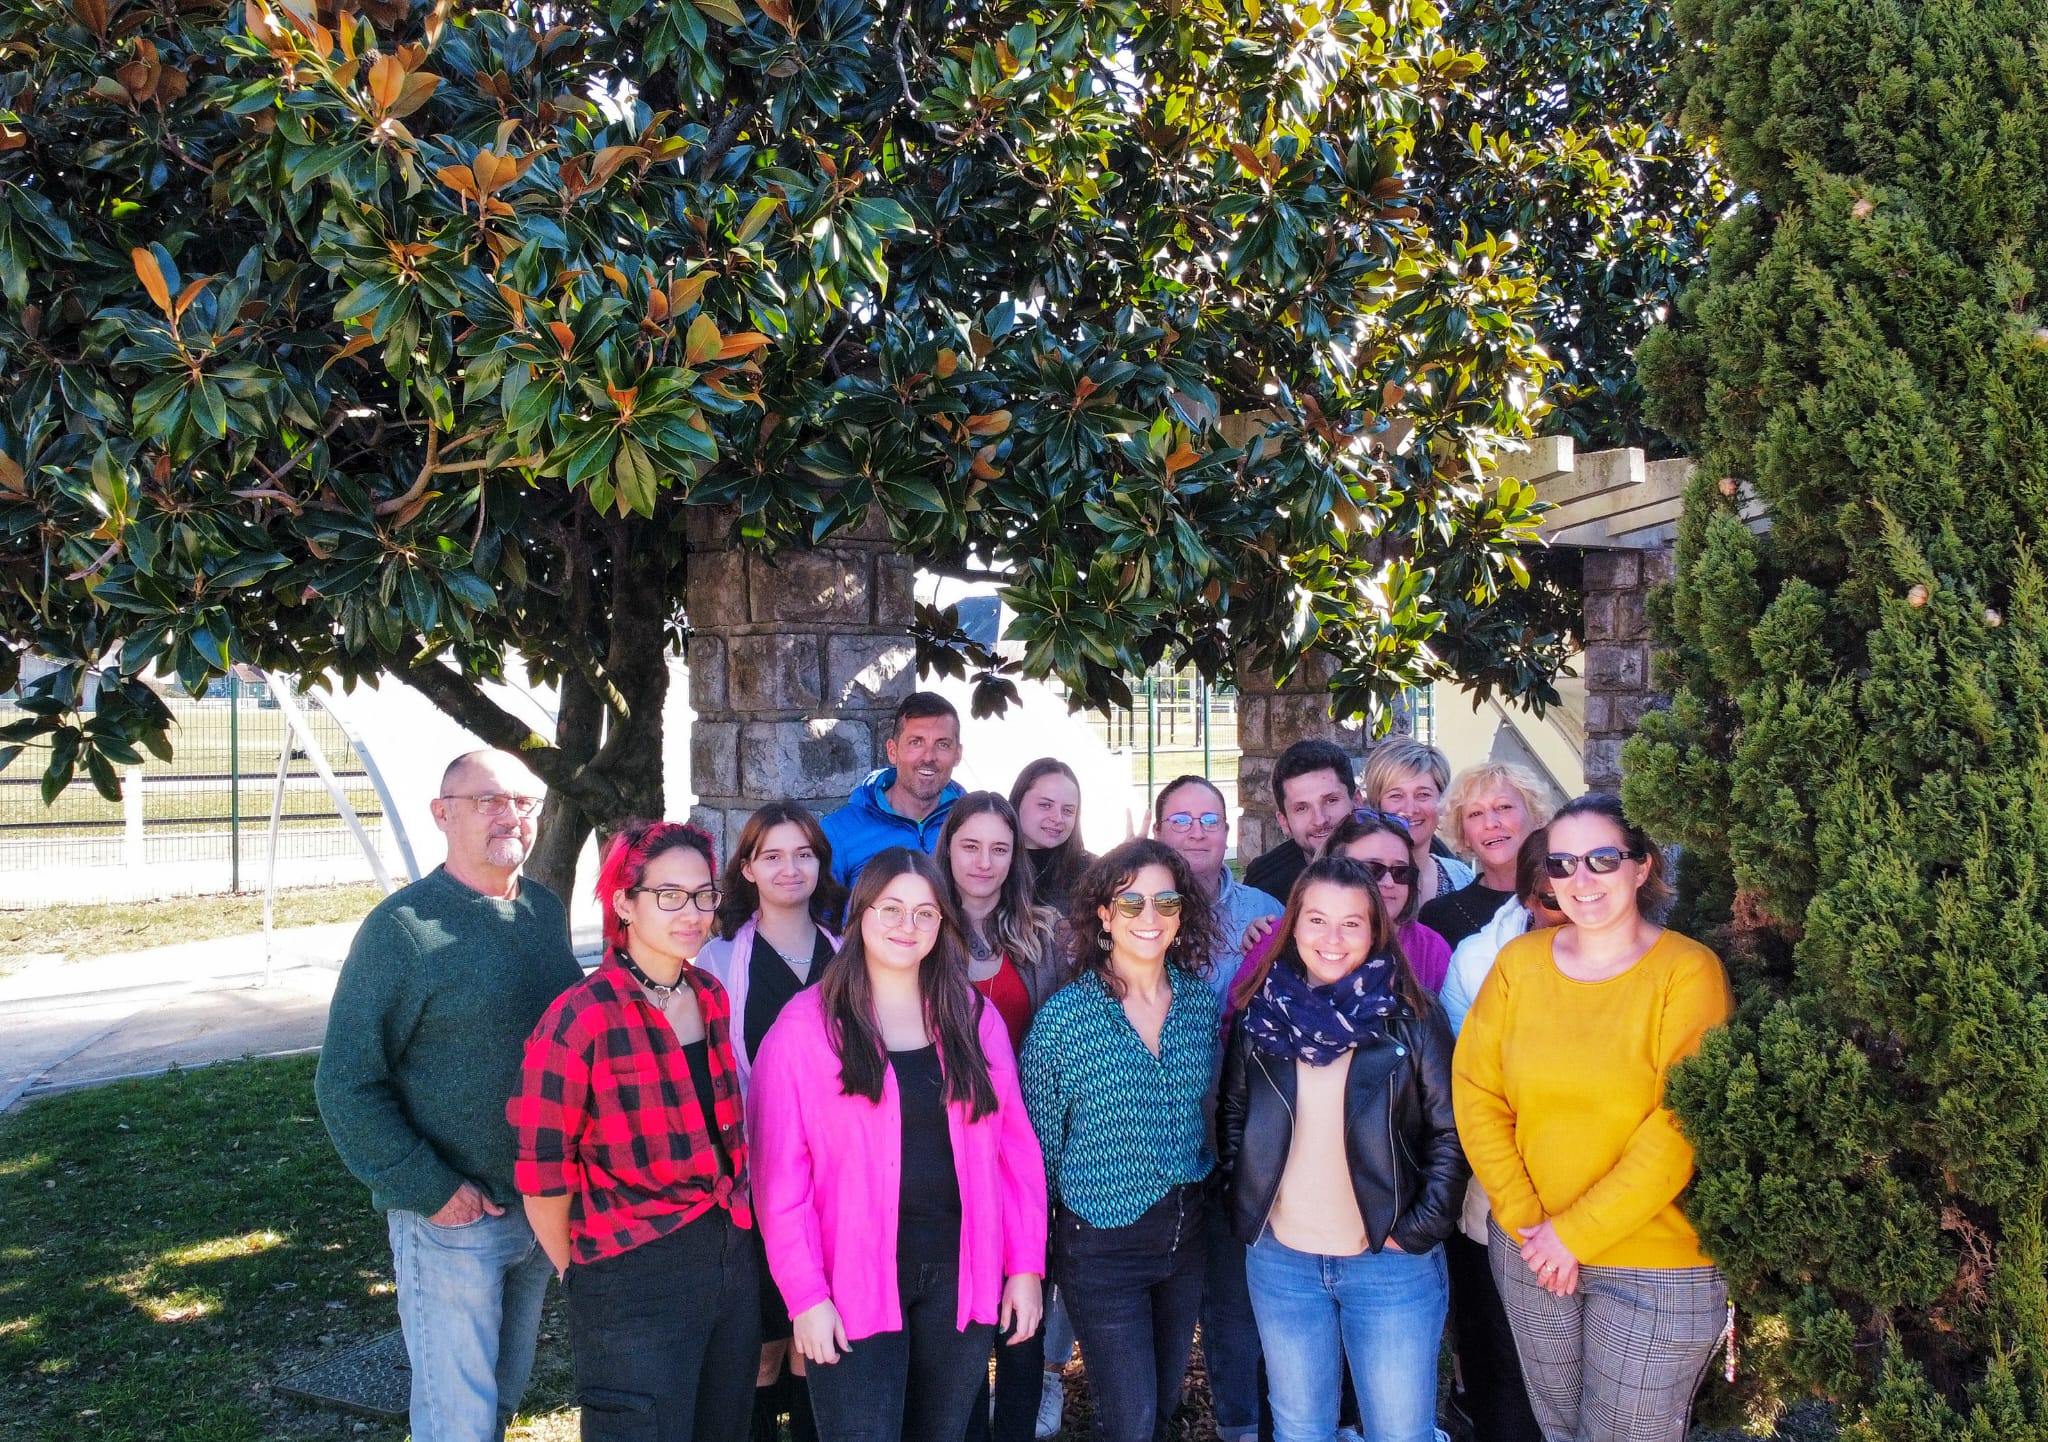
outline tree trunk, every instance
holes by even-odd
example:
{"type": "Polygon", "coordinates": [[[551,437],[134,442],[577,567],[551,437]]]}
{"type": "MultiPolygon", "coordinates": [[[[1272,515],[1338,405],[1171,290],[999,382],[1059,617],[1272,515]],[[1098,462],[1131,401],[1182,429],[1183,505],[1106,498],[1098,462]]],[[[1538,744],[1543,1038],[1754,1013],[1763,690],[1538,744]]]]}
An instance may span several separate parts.
{"type": "MultiPolygon", "coordinates": [[[[549,785],[539,836],[526,872],[561,895],[574,913],[582,898],[573,897],[577,857],[594,830],[601,846],[626,821],[665,818],[663,760],[669,661],[664,559],[634,528],[619,526],[610,533],[610,611],[591,629],[608,634],[602,657],[602,677],[610,692],[603,696],[583,669],[565,669],[560,683],[555,753],[568,767],[568,776],[542,774],[549,785]]],[[[570,598],[572,614],[588,603],[579,586],[570,598]]]]}

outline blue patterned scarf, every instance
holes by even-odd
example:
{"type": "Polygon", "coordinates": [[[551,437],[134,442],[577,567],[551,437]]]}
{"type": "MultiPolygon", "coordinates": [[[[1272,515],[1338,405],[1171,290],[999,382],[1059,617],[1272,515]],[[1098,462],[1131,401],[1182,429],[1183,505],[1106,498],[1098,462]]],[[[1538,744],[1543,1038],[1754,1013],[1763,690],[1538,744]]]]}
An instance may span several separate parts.
{"type": "Polygon", "coordinates": [[[1243,1021],[1253,1045],[1272,1057],[1298,1060],[1316,1067],[1328,1065],[1350,1050],[1385,1037],[1387,1020],[1400,1005],[1394,989],[1396,968],[1389,956],[1372,956],[1351,974],[1333,983],[1316,987],[1286,956],[1276,959],[1260,989],[1249,1001],[1243,1021]]]}

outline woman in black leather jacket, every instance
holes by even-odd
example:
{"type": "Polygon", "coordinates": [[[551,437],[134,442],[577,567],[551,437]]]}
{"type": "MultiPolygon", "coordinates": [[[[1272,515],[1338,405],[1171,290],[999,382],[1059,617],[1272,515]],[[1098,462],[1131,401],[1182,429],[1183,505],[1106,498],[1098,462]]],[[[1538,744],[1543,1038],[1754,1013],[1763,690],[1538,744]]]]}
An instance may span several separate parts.
{"type": "Polygon", "coordinates": [[[1431,1442],[1435,1435],[1436,1363],[1449,1292],[1442,1243],[1456,1224],[1468,1173],[1456,1133],[1451,1096],[1452,1037],[1442,1013],[1409,971],[1371,875],[1356,861],[1336,856],[1310,864],[1296,883],[1280,930],[1285,939],[1268,964],[1244,978],[1234,1002],[1244,1009],[1226,1057],[1218,1114],[1219,1158],[1230,1186],[1233,1223],[1248,1252],[1247,1277],[1265,1356],[1276,1442],[1332,1442],[1337,1426],[1338,1379],[1346,1359],[1357,1387],[1364,1434],[1378,1442],[1431,1442]]]}

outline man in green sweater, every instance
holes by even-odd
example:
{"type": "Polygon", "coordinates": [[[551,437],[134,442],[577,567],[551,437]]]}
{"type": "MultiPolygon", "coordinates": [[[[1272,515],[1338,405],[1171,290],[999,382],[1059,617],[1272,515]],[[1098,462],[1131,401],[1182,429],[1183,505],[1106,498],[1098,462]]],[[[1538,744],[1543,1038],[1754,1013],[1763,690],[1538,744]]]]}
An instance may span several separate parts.
{"type": "Polygon", "coordinates": [[[414,1442],[500,1442],[530,1377],[549,1264],[526,1222],[513,1181],[514,1137],[504,1112],[518,1081],[525,1039],[554,998],[580,978],[561,899],[520,874],[534,840],[541,787],[521,763],[505,752],[479,751],[457,758],[446,771],[432,812],[448,843],[445,865],[380,902],[360,927],[337,982],[315,1085],[320,1111],[338,1153],[388,1217],[399,1308],[412,1373],[410,1417],[414,1442]]]}

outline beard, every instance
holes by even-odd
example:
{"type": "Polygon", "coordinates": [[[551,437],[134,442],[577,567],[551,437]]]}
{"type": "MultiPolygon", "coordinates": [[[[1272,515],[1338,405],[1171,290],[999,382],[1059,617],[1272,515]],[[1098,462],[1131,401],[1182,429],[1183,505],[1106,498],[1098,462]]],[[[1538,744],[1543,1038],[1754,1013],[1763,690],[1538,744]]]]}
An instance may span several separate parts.
{"type": "Polygon", "coordinates": [[[527,844],[520,834],[493,836],[486,844],[485,855],[488,865],[509,870],[521,867],[527,858],[528,850],[527,844]]]}

